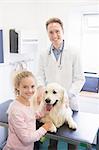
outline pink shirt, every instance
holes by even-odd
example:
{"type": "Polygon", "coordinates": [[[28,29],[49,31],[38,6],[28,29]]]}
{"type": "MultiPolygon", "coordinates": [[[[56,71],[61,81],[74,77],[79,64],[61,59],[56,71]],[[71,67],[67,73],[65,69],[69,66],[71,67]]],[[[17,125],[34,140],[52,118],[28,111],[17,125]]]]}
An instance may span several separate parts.
{"type": "Polygon", "coordinates": [[[47,131],[42,127],[40,127],[37,131],[36,128],[36,123],[35,112],[34,114],[33,109],[28,106],[26,106],[22,104],[18,101],[13,101],[10,107],[9,106],[8,117],[9,126],[8,131],[8,136],[7,143],[4,148],[3,150],[33,150],[34,144],[34,142],[39,140],[42,136],[46,134],[47,131]]]}

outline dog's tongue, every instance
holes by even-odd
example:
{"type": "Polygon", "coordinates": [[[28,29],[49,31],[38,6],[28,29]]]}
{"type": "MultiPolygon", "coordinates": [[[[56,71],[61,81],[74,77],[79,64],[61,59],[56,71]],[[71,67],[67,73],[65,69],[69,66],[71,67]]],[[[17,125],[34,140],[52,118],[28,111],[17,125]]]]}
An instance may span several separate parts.
{"type": "Polygon", "coordinates": [[[52,109],[52,105],[51,104],[47,104],[46,106],[46,110],[49,111],[52,109]]]}

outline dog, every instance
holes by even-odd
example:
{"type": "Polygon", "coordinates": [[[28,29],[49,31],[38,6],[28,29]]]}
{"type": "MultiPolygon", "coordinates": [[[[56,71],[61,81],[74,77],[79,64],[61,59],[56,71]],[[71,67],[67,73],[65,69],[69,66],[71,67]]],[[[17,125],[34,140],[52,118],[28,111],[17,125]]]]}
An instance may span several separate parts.
{"type": "Polygon", "coordinates": [[[78,129],[77,128],[77,125],[75,121],[73,120],[72,115],[72,111],[69,106],[69,102],[67,94],[65,90],[62,86],[57,83],[50,83],[45,87],[45,91],[43,100],[42,100],[40,105],[40,109],[39,111],[43,112],[45,114],[44,117],[42,117],[40,121],[43,123],[47,122],[48,121],[52,121],[52,126],[50,130],[50,132],[56,132],[58,128],[64,124],[65,123],[67,123],[69,127],[70,128],[74,130],[78,129]]]}

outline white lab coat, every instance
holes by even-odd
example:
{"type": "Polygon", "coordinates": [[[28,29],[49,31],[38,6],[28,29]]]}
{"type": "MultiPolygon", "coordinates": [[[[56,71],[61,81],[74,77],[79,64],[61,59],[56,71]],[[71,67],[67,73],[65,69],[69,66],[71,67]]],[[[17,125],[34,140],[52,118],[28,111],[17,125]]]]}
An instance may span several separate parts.
{"type": "Polygon", "coordinates": [[[48,83],[52,82],[56,82],[63,86],[66,90],[68,94],[68,96],[70,100],[70,104],[72,109],[74,110],[78,110],[78,102],[76,97],[80,91],[85,81],[85,79],[81,64],[80,56],[78,52],[73,49],[69,47],[70,48],[64,48],[62,56],[62,69],[59,68],[60,61],[60,57],[58,60],[58,62],[57,62],[55,57],[52,51],[51,52],[49,55],[49,51],[51,50],[47,50],[40,55],[38,67],[38,71],[37,75],[38,85],[46,85],[48,83]]]}

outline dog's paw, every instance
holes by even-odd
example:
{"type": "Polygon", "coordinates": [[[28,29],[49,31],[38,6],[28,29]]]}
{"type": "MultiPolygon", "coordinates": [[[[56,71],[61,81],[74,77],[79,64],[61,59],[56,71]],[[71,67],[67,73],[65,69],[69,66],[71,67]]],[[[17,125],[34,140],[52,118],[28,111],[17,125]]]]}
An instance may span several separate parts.
{"type": "Polygon", "coordinates": [[[55,132],[56,134],[57,129],[54,125],[50,128],[50,132],[55,132]]]}
{"type": "Polygon", "coordinates": [[[69,128],[70,128],[74,130],[78,129],[77,128],[77,126],[76,122],[72,121],[73,122],[69,123],[69,128]]]}

